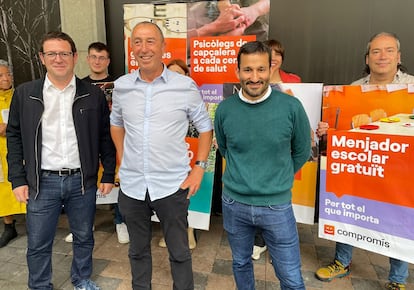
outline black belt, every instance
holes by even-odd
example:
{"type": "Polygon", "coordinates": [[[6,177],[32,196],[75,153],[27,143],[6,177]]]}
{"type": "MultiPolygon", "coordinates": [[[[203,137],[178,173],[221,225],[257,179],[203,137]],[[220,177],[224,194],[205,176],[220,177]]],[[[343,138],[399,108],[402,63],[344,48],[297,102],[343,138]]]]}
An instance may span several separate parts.
{"type": "Polygon", "coordinates": [[[80,172],[80,168],[72,169],[68,169],[64,168],[66,169],[56,170],[42,170],[43,173],[59,175],[60,176],[67,176],[75,174],[80,172]]]}

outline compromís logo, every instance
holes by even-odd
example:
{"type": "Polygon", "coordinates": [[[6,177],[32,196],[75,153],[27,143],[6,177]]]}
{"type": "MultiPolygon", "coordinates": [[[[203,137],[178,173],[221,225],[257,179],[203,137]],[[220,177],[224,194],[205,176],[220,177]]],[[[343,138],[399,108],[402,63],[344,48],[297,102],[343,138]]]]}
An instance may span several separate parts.
{"type": "Polygon", "coordinates": [[[324,232],[325,234],[334,235],[335,233],[335,226],[326,224],[324,226],[324,232]]]}

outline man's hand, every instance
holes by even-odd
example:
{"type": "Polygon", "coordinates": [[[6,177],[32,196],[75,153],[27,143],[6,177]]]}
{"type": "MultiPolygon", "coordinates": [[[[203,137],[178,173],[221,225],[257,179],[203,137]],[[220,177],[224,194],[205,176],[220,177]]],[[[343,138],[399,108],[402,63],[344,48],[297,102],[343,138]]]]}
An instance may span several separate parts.
{"type": "Polygon", "coordinates": [[[200,186],[204,173],[204,169],[198,166],[194,166],[187,178],[184,181],[181,185],[180,188],[189,190],[188,192],[187,199],[191,199],[191,196],[195,195],[198,190],[199,190],[200,186]]]}
{"type": "Polygon", "coordinates": [[[104,195],[106,195],[110,193],[114,185],[115,184],[109,183],[100,183],[99,188],[99,192],[103,194],[104,195]]]}
{"type": "Polygon", "coordinates": [[[28,185],[24,185],[17,187],[13,189],[13,192],[17,200],[18,201],[27,204],[29,198],[29,194],[28,185]]]}
{"type": "Polygon", "coordinates": [[[326,122],[322,122],[322,121],[318,123],[318,127],[316,131],[317,136],[320,138],[324,135],[328,133],[327,132],[329,128],[329,124],[326,122]]]}

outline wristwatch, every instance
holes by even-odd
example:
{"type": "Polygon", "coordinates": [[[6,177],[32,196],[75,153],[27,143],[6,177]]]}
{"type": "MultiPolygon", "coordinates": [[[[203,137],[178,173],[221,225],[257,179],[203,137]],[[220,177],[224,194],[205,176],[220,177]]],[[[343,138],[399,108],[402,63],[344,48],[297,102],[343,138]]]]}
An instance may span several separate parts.
{"type": "Polygon", "coordinates": [[[208,163],[207,161],[203,161],[197,160],[195,163],[195,165],[200,167],[205,170],[207,167],[208,163]]]}

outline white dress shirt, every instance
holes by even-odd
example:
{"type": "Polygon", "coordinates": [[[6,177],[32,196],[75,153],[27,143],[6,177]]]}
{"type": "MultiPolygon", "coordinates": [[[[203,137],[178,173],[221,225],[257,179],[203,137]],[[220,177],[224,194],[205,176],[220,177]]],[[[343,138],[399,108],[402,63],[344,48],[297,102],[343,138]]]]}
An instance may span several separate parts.
{"type": "Polygon", "coordinates": [[[163,74],[150,83],[142,80],[139,74],[139,70],[121,77],[115,81],[112,110],[110,117],[111,125],[125,128],[124,151],[119,172],[122,192],[132,198],[144,201],[147,189],[152,201],[168,196],[176,192],[191,169],[185,137],[191,120],[199,133],[203,133],[212,130],[212,124],[198,88],[192,79],[164,68],[163,74]]]}
{"type": "Polygon", "coordinates": [[[77,139],[73,121],[72,108],[76,90],[75,75],[68,85],[62,90],[55,87],[50,81],[46,75],[43,91],[44,109],[41,126],[42,126],[42,153],[41,168],[45,170],[59,170],[65,168],[75,169],[80,167],[80,160],[77,139]]]}

